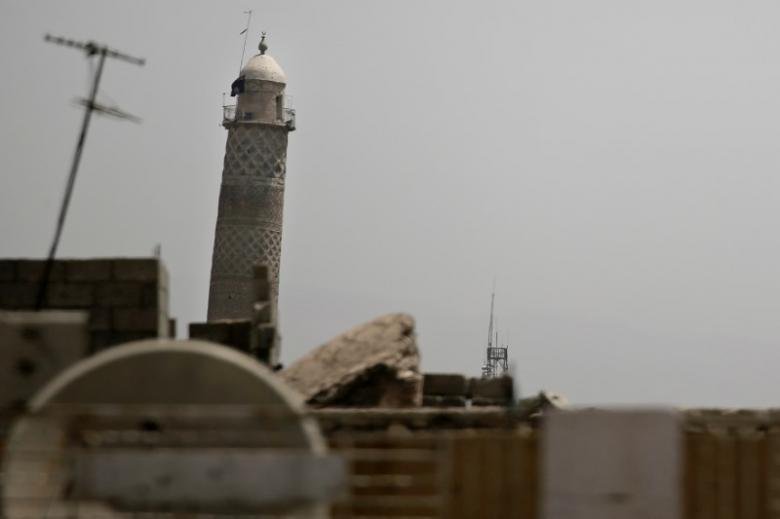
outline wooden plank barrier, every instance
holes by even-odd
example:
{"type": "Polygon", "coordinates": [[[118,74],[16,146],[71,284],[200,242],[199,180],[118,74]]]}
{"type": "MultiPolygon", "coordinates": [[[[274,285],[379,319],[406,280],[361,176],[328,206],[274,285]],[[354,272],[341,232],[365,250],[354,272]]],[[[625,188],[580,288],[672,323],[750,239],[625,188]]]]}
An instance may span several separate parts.
{"type": "Polygon", "coordinates": [[[536,434],[529,431],[519,431],[509,432],[496,431],[457,435],[452,438],[452,462],[447,517],[460,518],[480,517],[489,518],[513,518],[532,519],[537,517],[538,501],[538,462],[536,434]]]}
{"type": "MultiPolygon", "coordinates": [[[[350,493],[332,507],[334,517],[396,517],[503,518],[540,519],[540,485],[539,432],[526,428],[513,430],[493,429],[387,433],[351,433],[330,438],[332,448],[350,461],[350,493]]],[[[690,411],[685,413],[683,487],[683,519],[780,519],[780,411],[729,412],[725,411],[690,411]]]]}
{"type": "Polygon", "coordinates": [[[774,425],[776,418],[773,413],[759,412],[733,412],[710,411],[689,413],[685,432],[684,503],[684,519],[780,519],[780,429],[774,425]]]}
{"type": "Polygon", "coordinates": [[[538,498],[537,435],[528,429],[514,431],[443,431],[397,435],[382,433],[354,434],[332,437],[330,441],[332,450],[346,457],[349,467],[349,494],[331,507],[333,517],[395,517],[502,518],[536,519],[538,498]]]}

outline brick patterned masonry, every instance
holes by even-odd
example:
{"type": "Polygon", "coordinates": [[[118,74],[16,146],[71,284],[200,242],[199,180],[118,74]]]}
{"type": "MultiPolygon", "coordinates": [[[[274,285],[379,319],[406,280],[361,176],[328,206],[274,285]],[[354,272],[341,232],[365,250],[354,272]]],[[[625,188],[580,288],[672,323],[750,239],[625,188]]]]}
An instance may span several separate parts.
{"type": "Polygon", "coordinates": [[[232,319],[245,319],[251,316],[252,302],[252,269],[255,264],[269,265],[274,293],[278,293],[281,248],[286,154],[289,129],[283,125],[244,123],[234,123],[229,126],[214,242],[207,320],[232,319]]]}
{"type": "MultiPolygon", "coordinates": [[[[134,340],[168,336],[168,274],[162,262],[156,258],[134,258],[102,259],[57,260],[53,267],[44,307],[48,309],[87,310],[89,314],[90,352],[96,352],[109,346],[134,340]]],[[[29,310],[34,309],[44,264],[44,260],[16,259],[0,259],[0,309],[11,310],[29,310]]]]}

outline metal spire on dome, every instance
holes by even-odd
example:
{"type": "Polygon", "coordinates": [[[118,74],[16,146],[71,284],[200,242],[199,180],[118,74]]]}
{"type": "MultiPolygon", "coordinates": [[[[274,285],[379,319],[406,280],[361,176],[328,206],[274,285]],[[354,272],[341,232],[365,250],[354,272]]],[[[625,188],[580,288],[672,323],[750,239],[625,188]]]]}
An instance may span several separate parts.
{"type": "Polygon", "coordinates": [[[261,40],[258,47],[262,56],[263,56],[268,48],[268,46],[265,42],[266,37],[266,33],[262,31],[261,40]]]}

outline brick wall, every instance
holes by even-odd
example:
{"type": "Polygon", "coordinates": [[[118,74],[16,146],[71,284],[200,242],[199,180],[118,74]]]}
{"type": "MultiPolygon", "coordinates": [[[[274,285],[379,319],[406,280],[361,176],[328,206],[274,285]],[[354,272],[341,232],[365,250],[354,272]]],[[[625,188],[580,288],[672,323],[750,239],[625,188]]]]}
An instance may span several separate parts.
{"type": "Polygon", "coordinates": [[[471,405],[478,406],[503,406],[512,404],[515,400],[512,377],[506,376],[488,379],[476,378],[468,378],[463,375],[447,373],[425,373],[423,381],[423,405],[431,407],[463,407],[470,401],[471,405]]]}
{"type": "MultiPolygon", "coordinates": [[[[57,260],[52,270],[44,308],[85,310],[89,312],[90,351],[95,352],[112,345],[139,339],[168,336],[168,274],[162,262],[156,258],[101,258],[97,259],[71,259],[57,260]]],[[[0,259],[0,309],[13,310],[34,310],[45,261],[25,259],[0,259]]]]}

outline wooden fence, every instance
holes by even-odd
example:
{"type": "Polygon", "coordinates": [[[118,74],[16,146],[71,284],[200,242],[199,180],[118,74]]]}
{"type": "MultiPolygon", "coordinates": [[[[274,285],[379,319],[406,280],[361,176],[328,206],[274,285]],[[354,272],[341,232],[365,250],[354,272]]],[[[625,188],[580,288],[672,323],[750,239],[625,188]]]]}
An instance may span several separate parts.
{"type": "MultiPolygon", "coordinates": [[[[350,469],[350,494],[332,507],[334,517],[392,517],[505,518],[536,519],[540,517],[539,509],[540,473],[538,432],[525,428],[512,431],[486,430],[430,432],[401,435],[383,434],[352,434],[331,438],[332,448],[347,457],[350,469]]],[[[681,484],[683,519],[780,519],[780,412],[687,412],[683,434],[683,480],[681,484]]]]}
{"type": "Polygon", "coordinates": [[[536,434],[529,429],[514,431],[459,431],[405,435],[351,435],[332,438],[331,447],[348,459],[350,470],[350,494],[332,507],[333,517],[365,517],[536,518],[537,512],[538,480],[536,434]]]}
{"type": "Polygon", "coordinates": [[[688,413],[685,436],[684,505],[685,519],[780,519],[780,414],[773,412],[727,412],[712,411],[688,413]]]}

